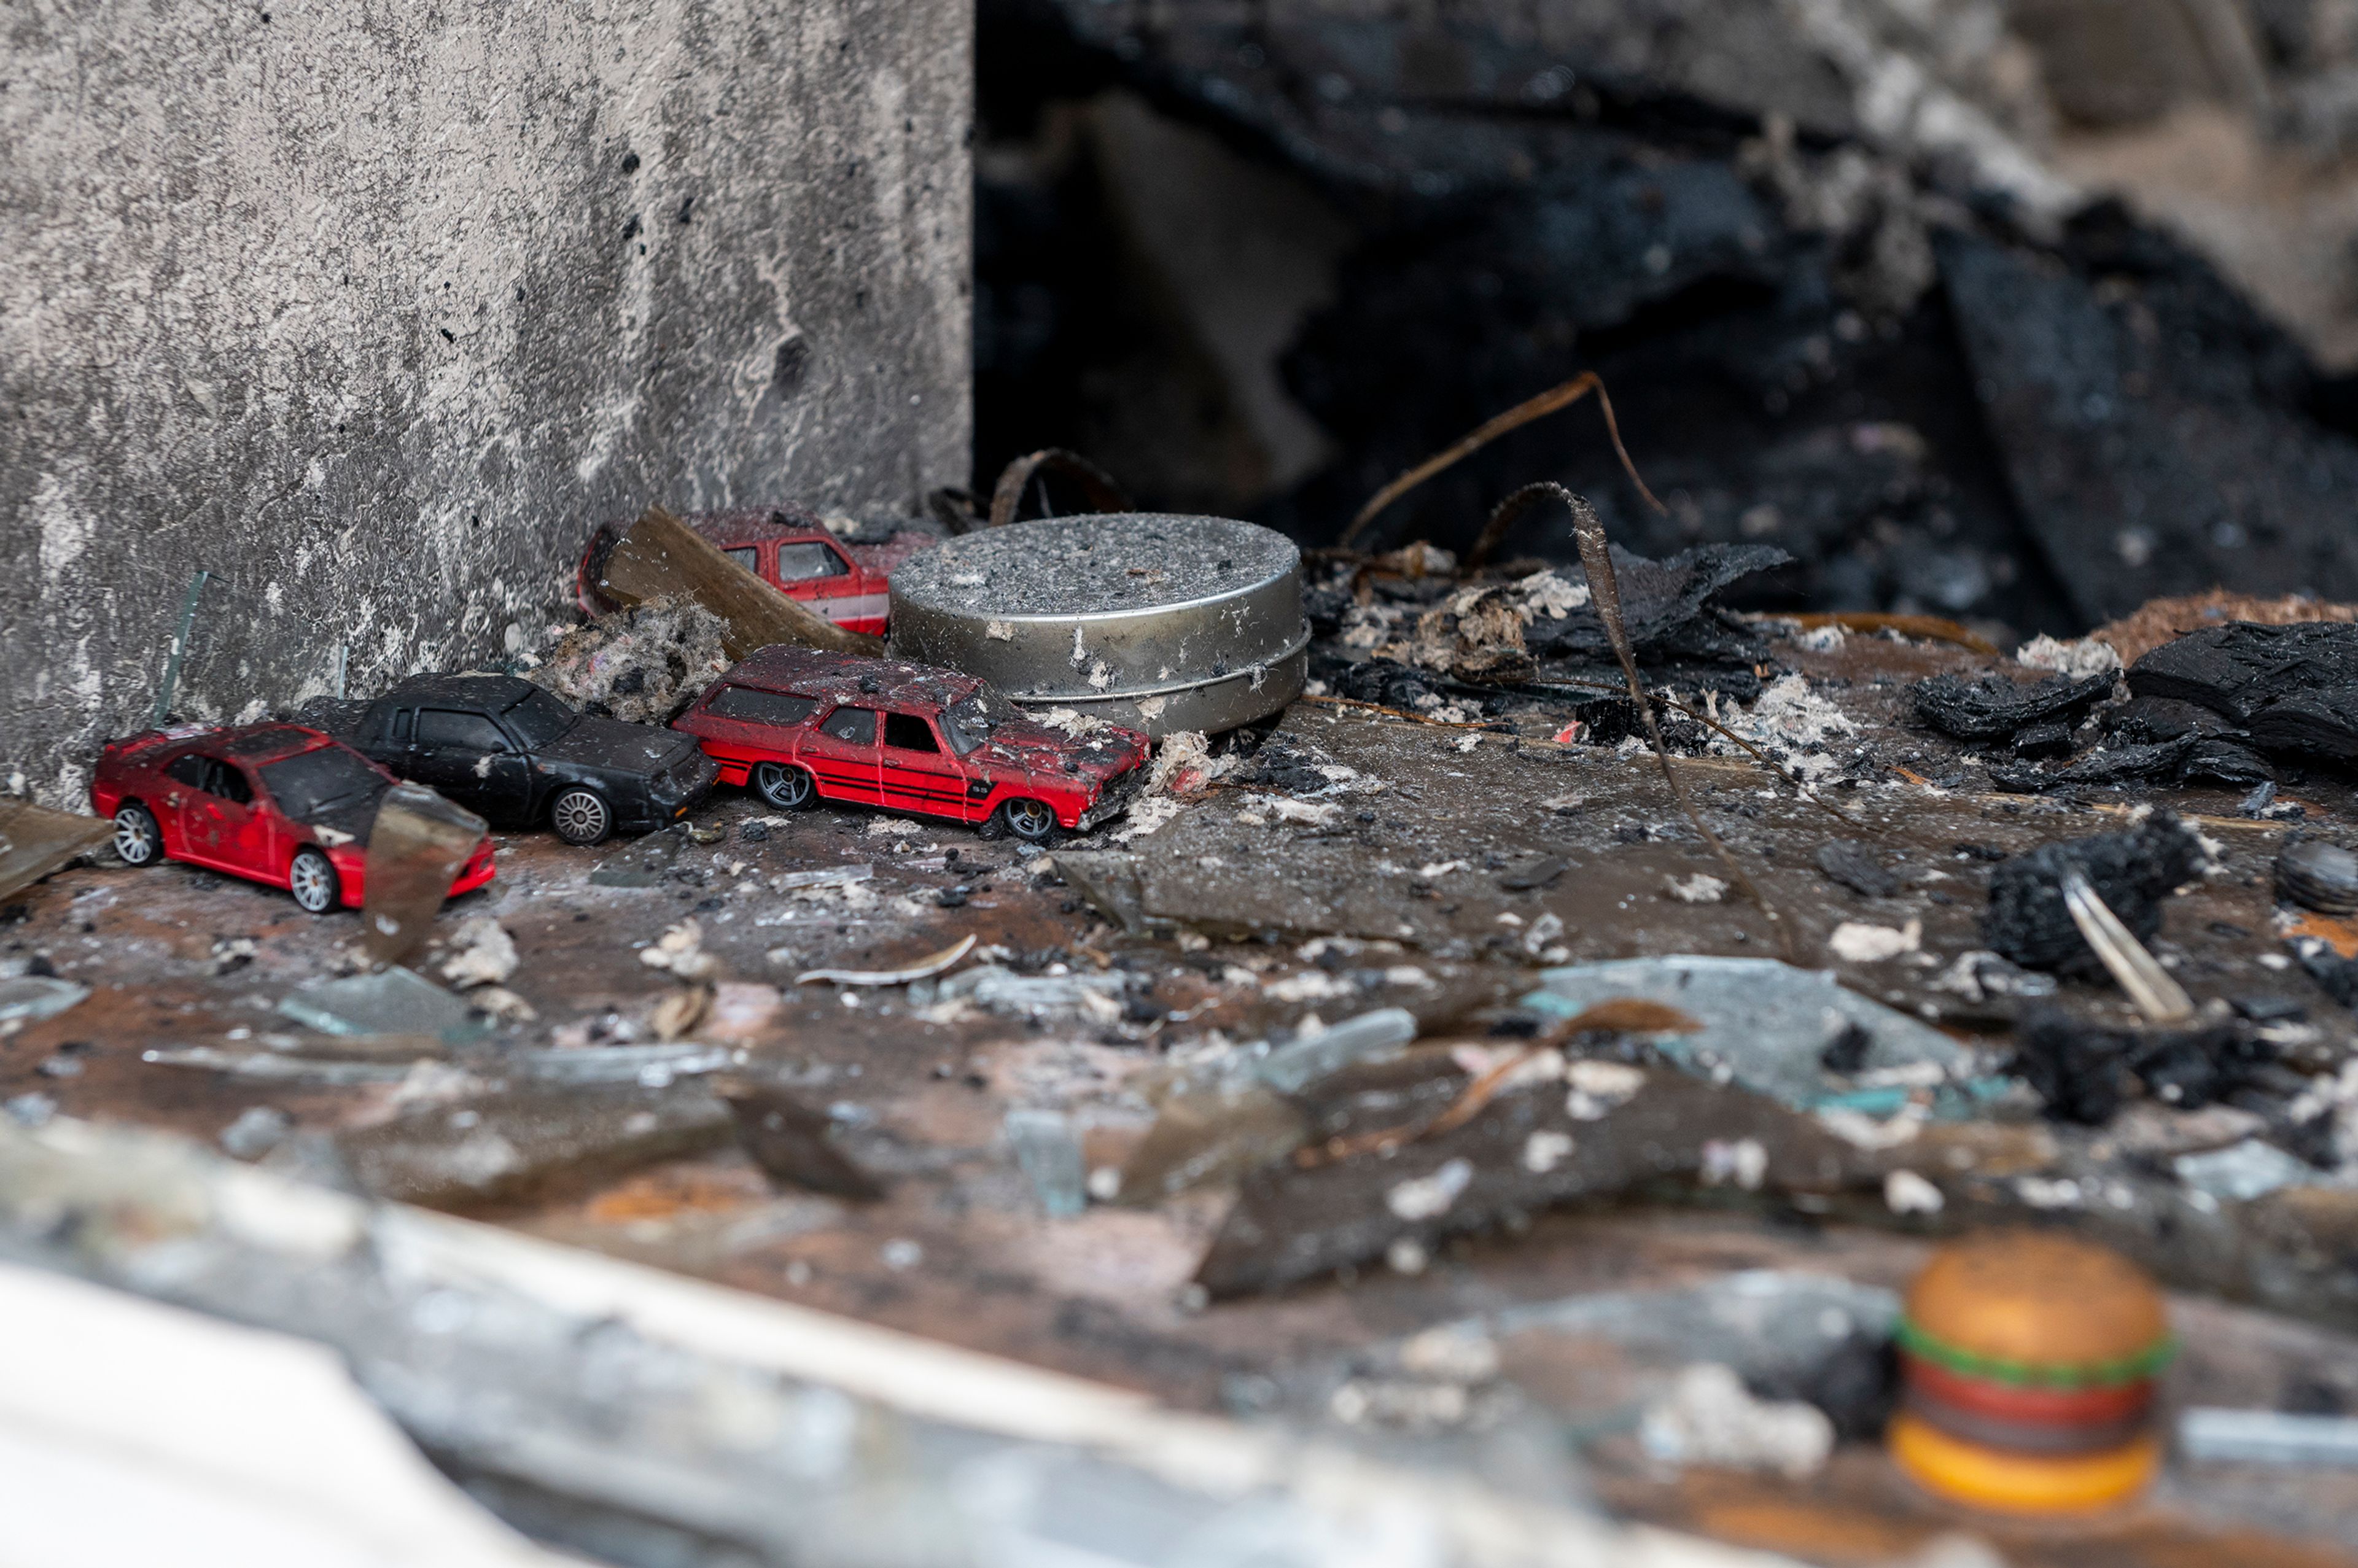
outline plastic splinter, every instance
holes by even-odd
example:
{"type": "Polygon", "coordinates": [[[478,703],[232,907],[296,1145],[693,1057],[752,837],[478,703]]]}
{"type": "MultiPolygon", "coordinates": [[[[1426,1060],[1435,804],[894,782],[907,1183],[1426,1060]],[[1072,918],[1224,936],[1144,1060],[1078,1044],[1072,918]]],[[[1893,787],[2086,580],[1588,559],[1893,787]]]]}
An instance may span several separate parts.
{"type": "Polygon", "coordinates": [[[363,917],[364,948],[373,965],[400,964],[422,946],[454,880],[485,837],[487,822],[425,786],[402,783],[384,791],[369,838],[364,872],[363,917]]]}

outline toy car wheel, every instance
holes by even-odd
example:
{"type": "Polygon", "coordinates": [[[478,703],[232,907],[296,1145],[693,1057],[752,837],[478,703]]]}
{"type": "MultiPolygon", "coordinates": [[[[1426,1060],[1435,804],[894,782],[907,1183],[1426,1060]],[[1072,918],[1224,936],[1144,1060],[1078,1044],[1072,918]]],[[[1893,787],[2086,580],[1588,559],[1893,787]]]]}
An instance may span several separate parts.
{"type": "Polygon", "coordinates": [[[808,771],[800,767],[764,761],[754,771],[754,784],[759,794],[770,805],[784,809],[804,809],[815,804],[817,796],[815,778],[808,771]]]}
{"type": "Polygon", "coordinates": [[[557,834],[567,842],[579,846],[593,845],[604,839],[611,830],[612,815],[606,802],[594,792],[582,786],[561,791],[551,805],[551,823],[557,834]]]}
{"type": "Polygon", "coordinates": [[[1035,800],[1017,799],[1006,802],[999,810],[1006,829],[1020,838],[1034,843],[1047,841],[1055,834],[1057,825],[1053,810],[1044,804],[1035,800]]]}
{"type": "Polygon", "coordinates": [[[341,903],[340,879],[332,864],[325,854],[316,848],[305,847],[296,853],[289,871],[289,891],[298,906],[308,913],[318,914],[335,909],[341,903]]]}
{"type": "Polygon", "coordinates": [[[160,858],[160,829],[156,818],[145,806],[135,802],[124,805],[114,816],[114,849],[126,864],[136,867],[152,864],[160,858]]]}

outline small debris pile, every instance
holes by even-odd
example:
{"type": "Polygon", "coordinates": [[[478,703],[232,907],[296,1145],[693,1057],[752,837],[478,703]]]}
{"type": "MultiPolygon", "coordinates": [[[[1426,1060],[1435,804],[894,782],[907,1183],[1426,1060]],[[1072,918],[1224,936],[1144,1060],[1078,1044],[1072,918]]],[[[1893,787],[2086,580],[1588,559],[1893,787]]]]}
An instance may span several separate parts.
{"type": "Polygon", "coordinates": [[[719,617],[685,596],[668,596],[644,601],[568,631],[543,656],[527,676],[581,711],[634,723],[665,724],[728,667],[719,617]]]}

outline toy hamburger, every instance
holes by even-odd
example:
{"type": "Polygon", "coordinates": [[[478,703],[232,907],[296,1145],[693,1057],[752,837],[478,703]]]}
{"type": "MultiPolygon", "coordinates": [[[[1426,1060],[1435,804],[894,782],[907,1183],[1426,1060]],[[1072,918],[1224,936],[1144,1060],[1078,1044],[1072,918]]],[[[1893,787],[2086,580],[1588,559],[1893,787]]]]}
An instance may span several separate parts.
{"type": "Polygon", "coordinates": [[[2160,1294],[2141,1271],[2116,1253],[2058,1235],[2014,1230],[1971,1237],[1941,1250],[1910,1287],[1897,1332],[1904,1397],[1887,1435],[1894,1459],[1925,1487],[1955,1500],[2004,1510],[2050,1513],[2095,1509],[2127,1498],[2147,1485],[2158,1465],[2161,1445],[2154,1428],[2155,1379],[2175,1352],[2160,1294]]]}

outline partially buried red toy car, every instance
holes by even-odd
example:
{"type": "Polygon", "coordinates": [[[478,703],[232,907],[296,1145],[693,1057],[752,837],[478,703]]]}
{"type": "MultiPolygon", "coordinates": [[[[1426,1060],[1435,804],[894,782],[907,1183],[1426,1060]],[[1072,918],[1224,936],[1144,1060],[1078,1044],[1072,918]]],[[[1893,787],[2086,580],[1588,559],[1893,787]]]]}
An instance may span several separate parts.
{"type": "Polygon", "coordinates": [[[769,804],[791,810],[827,798],[982,824],[988,836],[1002,829],[1036,842],[1064,827],[1087,831],[1120,811],[1139,789],[1150,747],[1146,735],[1108,725],[1076,737],[1027,718],[981,680],[944,668],[781,645],[763,649],[725,673],[674,722],[721,764],[721,782],[752,785],[769,804]]]}
{"type": "MultiPolygon", "coordinates": [[[[904,531],[880,544],[848,543],[838,540],[818,518],[800,510],[779,507],[689,514],[681,519],[738,563],[787,595],[849,631],[881,634],[886,630],[890,571],[910,554],[935,542],[928,535],[904,531]]],[[[609,523],[595,530],[577,568],[577,601],[585,613],[597,617],[618,608],[597,587],[623,528],[609,523]]]]}
{"type": "MultiPolygon", "coordinates": [[[[299,906],[313,914],[363,903],[366,847],[381,795],[397,781],[383,767],[314,730],[277,723],[230,728],[191,728],[146,732],[106,744],[91,786],[93,810],[115,822],[114,847],[127,863],[143,867],[168,857],[288,890],[299,906]]],[[[494,877],[493,852],[487,838],[461,869],[449,891],[454,895],[481,887],[494,877]]]]}

